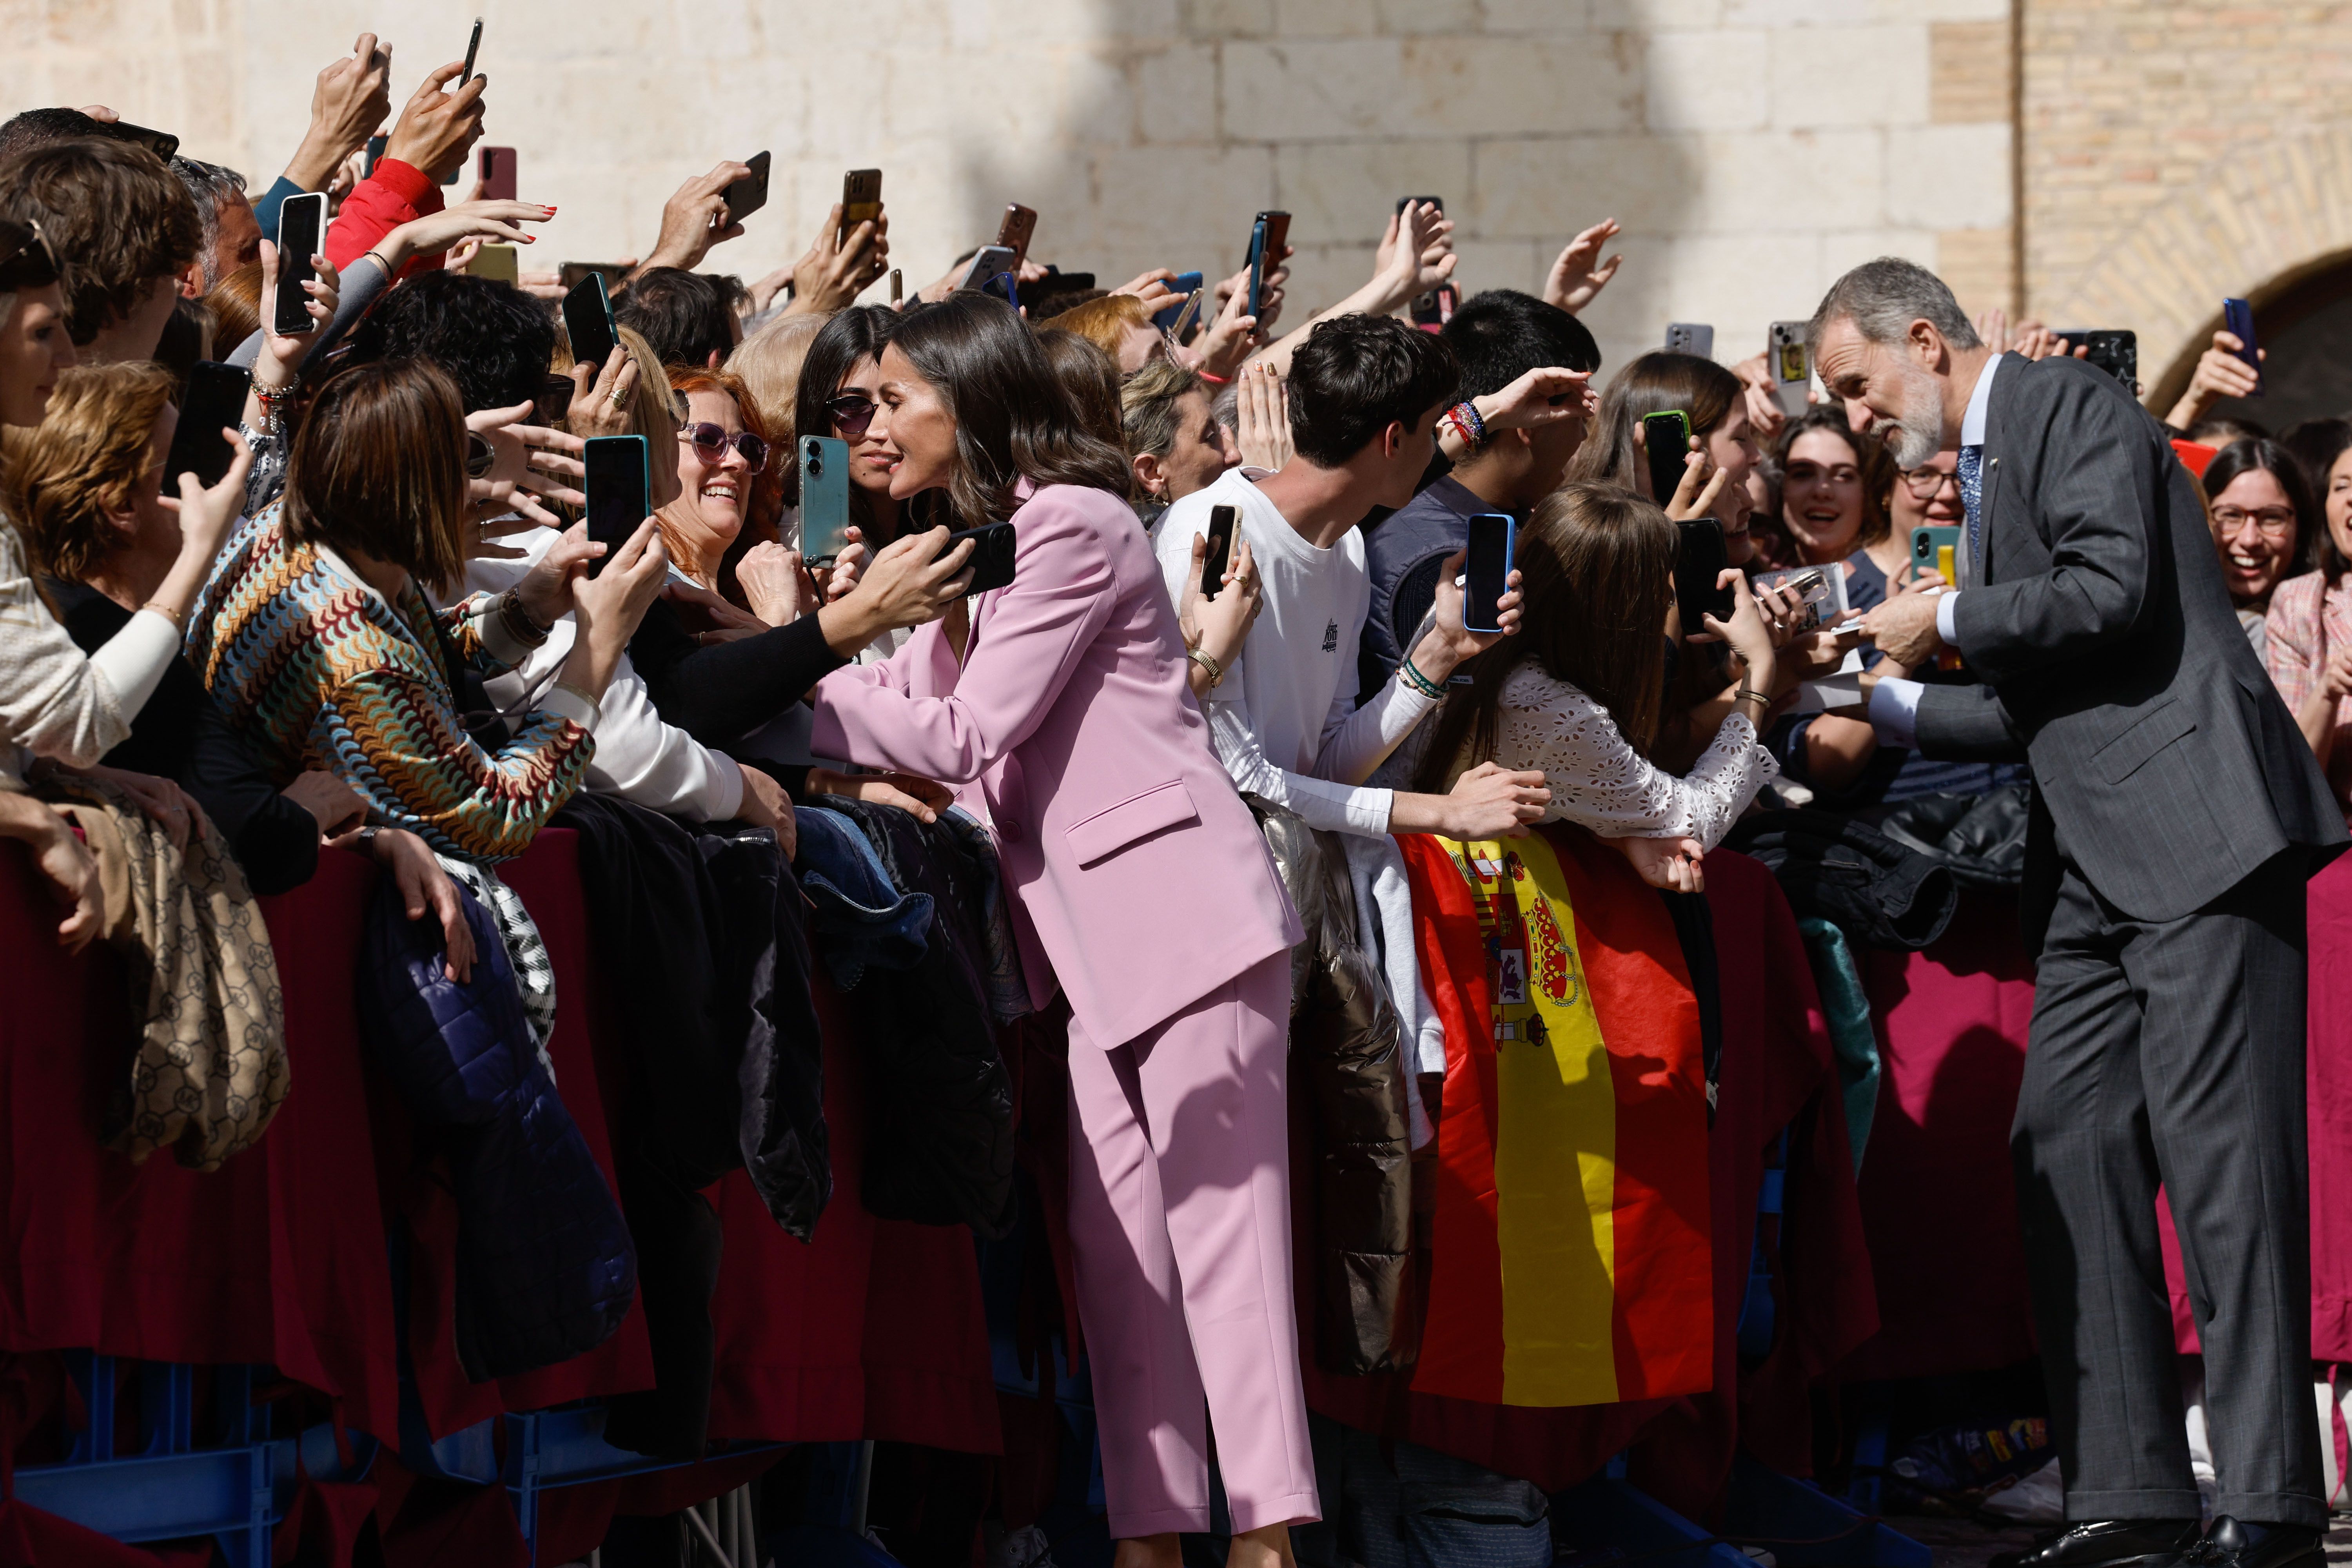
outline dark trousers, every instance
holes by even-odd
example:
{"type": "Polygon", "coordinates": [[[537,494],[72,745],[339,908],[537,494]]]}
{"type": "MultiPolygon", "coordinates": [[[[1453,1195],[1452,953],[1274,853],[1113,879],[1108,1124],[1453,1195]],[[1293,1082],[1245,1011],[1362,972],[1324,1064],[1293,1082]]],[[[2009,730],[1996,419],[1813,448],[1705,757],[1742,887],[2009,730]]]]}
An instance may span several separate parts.
{"type": "Polygon", "coordinates": [[[2311,1372],[2305,1098],[2305,905],[2304,858],[2292,851],[2265,865],[2207,907],[2177,921],[2135,921],[2104,900],[2067,859],[2039,963],[2036,1001],[2012,1142],[2021,1220],[2070,1520],[2196,1518],[2200,1509],[2187,1446],[2171,1315],[2153,1205],[2161,1182],[2171,1206],[2205,1359],[2209,1431],[2221,1487],[2217,1510],[2252,1521],[2326,1525],[2311,1372]]]}

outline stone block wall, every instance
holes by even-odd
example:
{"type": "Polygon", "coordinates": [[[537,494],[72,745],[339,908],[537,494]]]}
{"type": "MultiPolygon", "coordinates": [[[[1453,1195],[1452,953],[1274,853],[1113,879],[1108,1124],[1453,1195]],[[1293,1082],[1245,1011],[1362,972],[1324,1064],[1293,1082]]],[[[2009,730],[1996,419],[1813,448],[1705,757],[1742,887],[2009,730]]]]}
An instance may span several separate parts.
{"type": "Polygon", "coordinates": [[[1713,322],[1723,359],[1760,351],[1770,320],[1805,315],[1844,265],[1890,250],[1945,268],[1972,310],[2008,301],[2011,248],[2008,0],[876,0],[852,8],[746,0],[641,5],[608,0],[415,0],[388,10],[337,0],[1,0],[0,107],[101,100],[267,184],[300,134],[315,71],[367,26],[394,42],[396,100],[463,47],[472,16],[484,15],[489,141],[519,147],[523,195],[561,206],[535,258],[609,259],[650,247],[664,195],[719,156],[773,151],[772,205],[710,261],[754,277],[799,253],[852,165],[883,167],[896,256],[914,287],[990,233],[1005,200],[1039,208],[1038,253],[1117,281],[1154,265],[1228,272],[1239,265],[1255,209],[1292,211],[1299,310],[1330,301],[1368,276],[1374,241],[1399,195],[1441,193],[1458,225],[1464,285],[1536,288],[1570,234],[1606,216],[1623,222],[1627,269],[1589,315],[1612,365],[1659,342],[1669,318],[1713,322]]]}

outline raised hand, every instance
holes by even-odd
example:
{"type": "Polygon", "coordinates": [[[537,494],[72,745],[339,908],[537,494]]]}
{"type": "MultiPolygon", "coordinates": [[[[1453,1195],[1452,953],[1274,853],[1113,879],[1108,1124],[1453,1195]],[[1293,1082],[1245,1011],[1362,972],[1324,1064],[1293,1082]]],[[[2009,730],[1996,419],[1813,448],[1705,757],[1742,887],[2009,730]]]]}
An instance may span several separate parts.
{"type": "Polygon", "coordinates": [[[1543,299],[1572,314],[1580,312],[1614,277],[1623,260],[1622,254],[1612,254],[1604,264],[1598,261],[1602,250],[1620,232],[1620,225],[1612,216],[1577,234],[1555,259],[1545,281],[1543,299]]]}
{"type": "MultiPolygon", "coordinates": [[[[786,314],[834,314],[852,304],[859,294],[889,269],[888,217],[886,211],[872,220],[862,220],[845,236],[840,233],[843,208],[837,202],[831,209],[808,249],[789,271],[794,290],[786,314]]],[[[754,289],[754,304],[763,308],[774,290],[771,288],[765,299],[754,289]]]]}
{"type": "Polygon", "coordinates": [[[457,170],[480,134],[487,75],[478,74],[453,92],[443,89],[464,71],[463,60],[451,61],[433,71],[407,102],[388,137],[384,156],[407,163],[437,182],[457,170]]]}
{"type": "Polygon", "coordinates": [[[656,245],[637,271],[664,267],[690,270],[699,265],[711,246],[741,236],[744,226],[730,220],[723,195],[727,186],[752,172],[746,163],[724,160],[705,174],[688,179],[665,205],[656,245]]]}
{"type": "Polygon", "coordinates": [[[1261,362],[1243,368],[1236,389],[1236,438],[1244,464],[1277,472],[1296,452],[1286,396],[1281,374],[1271,363],[1261,362]]]}

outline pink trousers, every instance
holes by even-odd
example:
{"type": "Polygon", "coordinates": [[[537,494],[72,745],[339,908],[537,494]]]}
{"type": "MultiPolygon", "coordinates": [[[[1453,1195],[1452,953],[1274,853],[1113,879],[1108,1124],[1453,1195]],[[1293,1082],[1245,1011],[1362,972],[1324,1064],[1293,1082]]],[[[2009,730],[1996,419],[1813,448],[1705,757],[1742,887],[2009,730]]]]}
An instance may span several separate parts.
{"type": "Polygon", "coordinates": [[[1286,952],[1270,958],[1143,1036],[1104,1050],[1074,1020],[1068,1032],[1072,1118],[1069,1212],[1076,1288],[1098,1421],[1110,1533],[1116,1540],[1210,1528],[1210,1430],[1234,1531],[1319,1518],[1299,1367],[1293,1300],[1286,1088],[1290,965],[1286,952]]]}

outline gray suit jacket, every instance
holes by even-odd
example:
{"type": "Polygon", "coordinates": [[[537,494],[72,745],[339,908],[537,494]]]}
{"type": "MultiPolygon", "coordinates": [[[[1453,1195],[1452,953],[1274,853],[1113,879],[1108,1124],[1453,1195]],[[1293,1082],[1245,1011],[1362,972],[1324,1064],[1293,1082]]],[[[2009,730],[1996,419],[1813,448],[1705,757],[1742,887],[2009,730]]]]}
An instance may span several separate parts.
{"type": "Polygon", "coordinates": [[[2005,355],[1990,393],[1981,507],[1985,559],[1953,610],[1963,660],[1987,685],[1928,687],[1916,712],[1919,747],[1930,756],[2031,763],[2042,830],[2029,837],[2025,921],[2038,929],[2035,903],[2055,887],[2056,852],[2063,852],[2101,896],[2131,918],[2168,921],[2200,909],[2288,847],[2340,847],[2347,832],[2321,772],[2234,617],[2197,489],[2158,424],[2113,377],[2068,357],[2031,362],[2005,355]]]}

